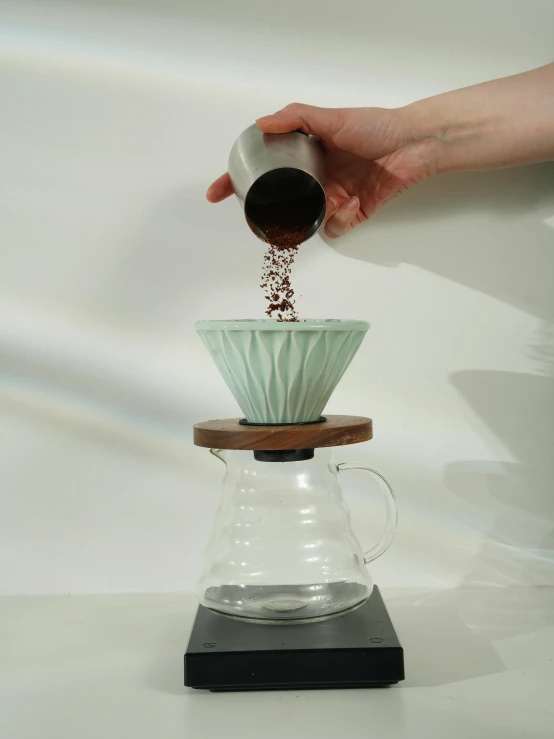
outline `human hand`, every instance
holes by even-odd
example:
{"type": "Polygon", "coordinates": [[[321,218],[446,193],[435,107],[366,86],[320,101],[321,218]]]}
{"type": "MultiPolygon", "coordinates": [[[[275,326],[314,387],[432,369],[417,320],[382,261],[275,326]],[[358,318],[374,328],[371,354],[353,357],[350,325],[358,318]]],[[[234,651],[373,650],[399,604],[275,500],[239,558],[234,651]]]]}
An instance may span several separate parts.
{"type": "MultiPolygon", "coordinates": [[[[292,103],[276,114],[258,119],[257,124],[264,133],[283,133],[300,130],[318,137],[326,152],[326,180],[327,210],[325,233],[331,238],[337,238],[368,218],[379,208],[412,185],[422,180],[433,172],[434,140],[416,137],[413,124],[402,109],[391,110],[378,108],[329,109],[292,103]]],[[[208,188],[207,197],[210,202],[219,202],[234,193],[228,173],[225,173],[208,188]]]]}
{"type": "MultiPolygon", "coordinates": [[[[289,105],[277,113],[257,120],[258,127],[265,133],[284,133],[300,129],[306,133],[318,136],[326,152],[326,191],[328,204],[325,231],[331,239],[340,236],[368,218],[379,208],[412,185],[435,173],[450,171],[491,169],[554,160],[554,63],[531,71],[442,94],[396,109],[369,108],[329,109],[297,104],[289,105]]],[[[209,187],[207,197],[210,202],[219,202],[234,193],[229,175],[225,173],[209,187]]]]}

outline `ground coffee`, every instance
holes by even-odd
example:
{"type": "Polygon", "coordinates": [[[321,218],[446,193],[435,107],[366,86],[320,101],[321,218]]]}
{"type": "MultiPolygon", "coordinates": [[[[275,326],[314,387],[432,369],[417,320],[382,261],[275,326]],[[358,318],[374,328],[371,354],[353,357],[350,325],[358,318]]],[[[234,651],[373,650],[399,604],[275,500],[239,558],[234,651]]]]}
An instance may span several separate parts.
{"type": "Polygon", "coordinates": [[[291,285],[290,278],[293,264],[298,247],[282,248],[271,244],[264,255],[261,286],[264,290],[266,299],[269,302],[265,313],[270,317],[276,317],[278,321],[298,322],[299,318],[295,308],[294,291],[291,285]]]}
{"type": "Polygon", "coordinates": [[[270,317],[276,317],[278,321],[299,322],[295,306],[294,293],[290,280],[292,267],[299,245],[306,239],[318,217],[321,205],[320,196],[315,193],[288,201],[268,204],[259,204],[251,209],[249,221],[251,228],[259,233],[261,232],[269,245],[264,257],[261,286],[265,291],[268,304],[266,314],[270,317]]]}

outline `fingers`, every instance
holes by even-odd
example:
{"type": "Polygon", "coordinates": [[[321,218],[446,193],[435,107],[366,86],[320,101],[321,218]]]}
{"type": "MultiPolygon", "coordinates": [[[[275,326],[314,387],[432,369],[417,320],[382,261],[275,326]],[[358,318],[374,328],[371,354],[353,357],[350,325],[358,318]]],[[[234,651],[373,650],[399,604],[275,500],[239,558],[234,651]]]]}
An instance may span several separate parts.
{"type": "Polygon", "coordinates": [[[358,214],[360,206],[360,202],[358,198],[354,196],[347,199],[328,219],[325,228],[326,235],[331,238],[338,238],[348,232],[353,226],[353,222],[358,214]]]}
{"type": "Polygon", "coordinates": [[[206,194],[207,200],[212,203],[217,203],[231,196],[234,192],[230,177],[228,173],[221,176],[214,182],[210,186],[206,194]]]}
{"type": "Polygon", "coordinates": [[[327,197],[326,210],[325,219],[324,223],[326,224],[334,215],[338,209],[338,204],[335,199],[331,197],[327,197]]]}
{"type": "Polygon", "coordinates": [[[272,115],[262,117],[255,122],[264,133],[283,133],[300,130],[305,133],[319,136],[323,139],[332,137],[340,127],[341,119],[341,109],[331,109],[293,103],[272,115]]]}

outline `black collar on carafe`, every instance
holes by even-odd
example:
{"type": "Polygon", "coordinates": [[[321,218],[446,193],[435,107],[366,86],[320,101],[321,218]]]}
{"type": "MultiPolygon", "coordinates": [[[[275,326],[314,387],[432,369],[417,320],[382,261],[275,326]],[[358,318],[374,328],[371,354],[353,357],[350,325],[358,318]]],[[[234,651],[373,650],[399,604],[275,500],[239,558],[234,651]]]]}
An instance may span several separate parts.
{"type": "Polygon", "coordinates": [[[254,450],[254,457],[257,461],[266,462],[293,462],[314,459],[314,448],[308,448],[306,449],[274,450],[254,450]]]}

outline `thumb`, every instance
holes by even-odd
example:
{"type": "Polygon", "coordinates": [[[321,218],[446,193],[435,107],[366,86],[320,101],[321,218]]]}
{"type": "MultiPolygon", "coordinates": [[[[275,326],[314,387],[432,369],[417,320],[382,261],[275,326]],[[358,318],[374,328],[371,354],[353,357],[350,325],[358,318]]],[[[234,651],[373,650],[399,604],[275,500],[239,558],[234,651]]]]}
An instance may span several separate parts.
{"type": "Polygon", "coordinates": [[[323,139],[333,136],[340,129],[342,114],[342,110],[316,107],[297,103],[293,103],[274,114],[260,118],[256,122],[261,131],[265,133],[283,133],[300,130],[307,134],[317,135],[323,139]]]}

